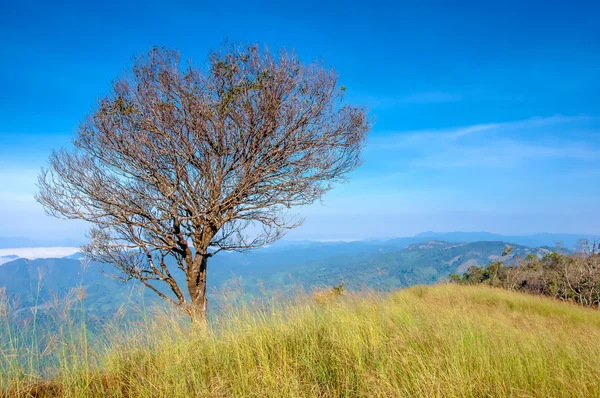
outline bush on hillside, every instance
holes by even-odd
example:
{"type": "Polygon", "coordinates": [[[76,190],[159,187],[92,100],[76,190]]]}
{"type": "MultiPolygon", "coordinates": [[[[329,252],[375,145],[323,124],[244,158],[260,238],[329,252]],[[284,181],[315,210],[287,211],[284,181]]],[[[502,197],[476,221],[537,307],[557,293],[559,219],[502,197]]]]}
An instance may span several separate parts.
{"type": "MultiPolygon", "coordinates": [[[[576,302],[581,305],[600,308],[600,241],[582,241],[579,250],[572,254],[552,252],[541,257],[530,255],[509,266],[501,260],[491,262],[488,266],[483,267],[471,266],[463,275],[451,274],[451,281],[460,284],[482,284],[530,293],[545,295],[566,301],[576,302]]],[[[511,252],[509,248],[505,254],[511,252]]]]}

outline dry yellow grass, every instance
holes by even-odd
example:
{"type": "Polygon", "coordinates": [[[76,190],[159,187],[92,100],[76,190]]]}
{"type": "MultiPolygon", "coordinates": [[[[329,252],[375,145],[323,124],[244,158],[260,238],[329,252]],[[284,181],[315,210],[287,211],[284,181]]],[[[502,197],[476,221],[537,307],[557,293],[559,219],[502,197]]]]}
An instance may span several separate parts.
{"type": "Polygon", "coordinates": [[[5,376],[3,386],[13,385],[11,394],[71,397],[376,397],[599,397],[600,390],[600,312],[547,299],[488,288],[444,284],[431,287],[419,286],[388,294],[354,293],[318,301],[309,296],[299,297],[292,303],[266,306],[260,309],[245,307],[230,311],[213,322],[210,330],[195,334],[175,316],[154,316],[123,335],[114,337],[104,349],[96,350],[77,366],[61,366],[52,382],[31,385],[24,377],[16,389],[14,376],[5,376]]]}

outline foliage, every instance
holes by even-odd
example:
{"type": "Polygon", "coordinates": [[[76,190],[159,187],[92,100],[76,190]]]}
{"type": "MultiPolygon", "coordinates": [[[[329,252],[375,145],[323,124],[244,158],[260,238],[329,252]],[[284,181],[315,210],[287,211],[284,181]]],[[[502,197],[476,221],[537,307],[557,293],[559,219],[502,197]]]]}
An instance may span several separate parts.
{"type": "Polygon", "coordinates": [[[600,308],[600,241],[581,241],[581,247],[579,251],[572,254],[552,252],[540,257],[529,255],[512,266],[505,265],[502,260],[491,262],[487,267],[471,267],[462,275],[451,275],[451,281],[463,284],[483,284],[508,289],[549,296],[560,300],[576,302],[581,305],[600,308]]]}

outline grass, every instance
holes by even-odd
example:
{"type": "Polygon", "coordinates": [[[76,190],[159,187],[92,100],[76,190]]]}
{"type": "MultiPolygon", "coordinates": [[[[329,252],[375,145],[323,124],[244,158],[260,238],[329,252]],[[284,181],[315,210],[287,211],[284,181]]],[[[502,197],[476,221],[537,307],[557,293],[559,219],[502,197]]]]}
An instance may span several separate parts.
{"type": "Polygon", "coordinates": [[[8,396],[113,397],[401,397],[599,397],[600,390],[600,312],[548,299],[479,286],[463,286],[444,284],[431,287],[418,286],[388,294],[364,293],[330,294],[322,292],[268,305],[236,307],[213,319],[209,330],[194,332],[176,315],[163,312],[131,326],[126,332],[109,334],[106,343],[86,350],[85,358],[59,363],[52,378],[44,380],[26,372],[10,371],[10,360],[4,359],[0,385],[8,396]]]}

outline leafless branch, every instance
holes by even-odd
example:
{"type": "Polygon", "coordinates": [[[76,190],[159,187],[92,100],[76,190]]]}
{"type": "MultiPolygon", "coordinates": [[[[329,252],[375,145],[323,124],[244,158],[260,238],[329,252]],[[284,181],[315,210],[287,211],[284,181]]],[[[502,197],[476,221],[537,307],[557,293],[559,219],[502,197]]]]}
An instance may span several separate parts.
{"type": "Polygon", "coordinates": [[[312,204],[361,163],[360,156],[370,125],[364,109],[343,104],[343,91],[338,87],[336,74],[319,63],[305,65],[294,55],[283,51],[275,55],[256,46],[241,47],[228,46],[210,55],[208,68],[202,71],[190,64],[183,66],[177,52],[156,48],[136,60],[131,72],[113,84],[112,90],[82,122],[73,142],[73,149],[56,151],[50,156],[49,166],[40,173],[38,200],[52,216],[89,221],[94,226],[86,252],[93,260],[114,264],[125,279],[138,279],[162,297],[190,312],[195,308],[206,308],[206,266],[208,258],[222,250],[245,251],[277,240],[289,229],[297,227],[302,221],[289,216],[288,208],[312,204]],[[174,258],[178,268],[186,274],[189,299],[185,297],[168,268],[165,258],[174,258]],[[165,283],[168,290],[158,289],[151,281],[165,283]]]}

